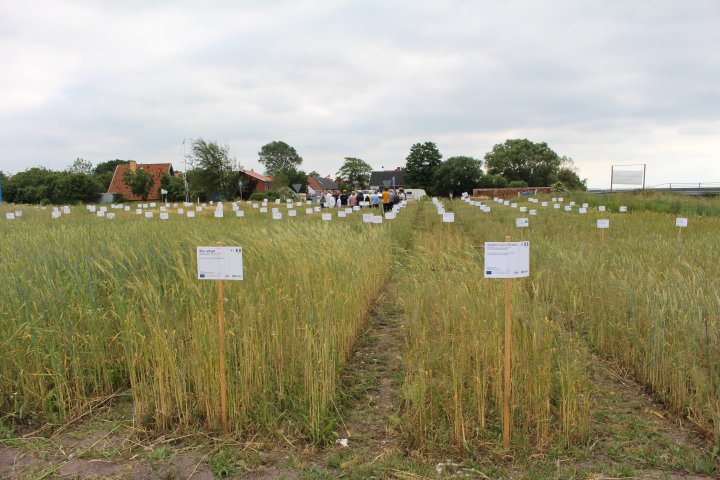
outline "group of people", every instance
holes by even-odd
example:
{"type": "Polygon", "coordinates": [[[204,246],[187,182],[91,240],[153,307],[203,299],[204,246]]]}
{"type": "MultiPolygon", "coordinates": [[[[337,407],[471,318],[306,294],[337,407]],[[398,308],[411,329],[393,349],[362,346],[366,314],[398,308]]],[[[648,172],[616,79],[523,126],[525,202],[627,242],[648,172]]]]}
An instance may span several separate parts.
{"type": "Polygon", "coordinates": [[[404,189],[395,190],[385,187],[381,192],[375,191],[368,193],[353,190],[349,195],[345,190],[322,191],[319,196],[319,200],[321,207],[326,208],[345,207],[362,206],[361,202],[367,202],[367,206],[374,208],[379,208],[381,203],[385,212],[392,210],[393,205],[407,199],[404,189]]]}

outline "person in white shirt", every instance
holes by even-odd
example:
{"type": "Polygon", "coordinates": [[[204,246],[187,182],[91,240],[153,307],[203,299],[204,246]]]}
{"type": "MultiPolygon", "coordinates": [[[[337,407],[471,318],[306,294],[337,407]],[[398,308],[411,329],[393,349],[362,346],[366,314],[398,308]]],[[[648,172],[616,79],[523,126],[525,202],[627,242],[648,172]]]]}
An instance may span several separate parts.
{"type": "Polygon", "coordinates": [[[326,196],[326,206],[329,208],[334,208],[336,203],[335,197],[329,192],[328,193],[326,196]]]}

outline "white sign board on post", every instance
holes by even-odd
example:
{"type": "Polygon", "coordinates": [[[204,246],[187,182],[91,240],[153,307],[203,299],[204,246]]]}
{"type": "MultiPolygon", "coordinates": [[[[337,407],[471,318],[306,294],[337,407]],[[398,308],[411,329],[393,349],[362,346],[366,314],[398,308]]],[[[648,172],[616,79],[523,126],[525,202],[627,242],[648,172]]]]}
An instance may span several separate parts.
{"type": "Polygon", "coordinates": [[[529,219],[527,218],[516,218],[516,227],[519,228],[528,228],[529,226],[529,219]]]}
{"type": "Polygon", "coordinates": [[[221,246],[203,246],[197,248],[198,279],[205,280],[243,280],[243,262],[242,247],[234,246],[227,247],[221,246]]]}
{"type": "Polygon", "coordinates": [[[454,213],[453,212],[449,212],[447,213],[443,213],[442,215],[442,219],[443,223],[454,223],[455,219],[454,213]]]}
{"type": "Polygon", "coordinates": [[[688,219],[686,218],[679,217],[677,218],[676,219],[676,224],[675,222],[676,227],[686,228],[688,225],[688,219]]]}
{"type": "Polygon", "coordinates": [[[610,228],[610,220],[608,219],[597,219],[597,228],[602,229],[606,229],[610,228]]]}
{"type": "Polygon", "coordinates": [[[530,269],[529,242],[485,242],[484,247],[485,256],[484,263],[484,278],[519,278],[529,276],[530,269]]]}

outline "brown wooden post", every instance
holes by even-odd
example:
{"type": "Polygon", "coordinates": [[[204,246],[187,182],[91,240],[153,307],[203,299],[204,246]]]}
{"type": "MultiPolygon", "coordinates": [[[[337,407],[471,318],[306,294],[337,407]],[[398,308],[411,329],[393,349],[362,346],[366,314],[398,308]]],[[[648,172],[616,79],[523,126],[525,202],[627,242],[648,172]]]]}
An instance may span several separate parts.
{"type": "MultiPolygon", "coordinates": [[[[217,280],[217,303],[218,325],[218,346],[219,364],[220,386],[221,417],[223,433],[227,434],[229,432],[228,423],[227,392],[226,365],[225,351],[224,302],[224,288],[222,280],[217,280]]],[[[221,242],[216,242],[217,247],[221,245],[221,242]]]]}
{"type": "MultiPolygon", "coordinates": [[[[504,278],[505,294],[505,331],[504,366],[504,380],[503,403],[503,444],[505,448],[509,448],[511,437],[511,413],[510,408],[511,386],[511,350],[512,346],[511,337],[511,278],[504,278]]],[[[504,241],[510,242],[512,237],[506,236],[504,241]]]]}

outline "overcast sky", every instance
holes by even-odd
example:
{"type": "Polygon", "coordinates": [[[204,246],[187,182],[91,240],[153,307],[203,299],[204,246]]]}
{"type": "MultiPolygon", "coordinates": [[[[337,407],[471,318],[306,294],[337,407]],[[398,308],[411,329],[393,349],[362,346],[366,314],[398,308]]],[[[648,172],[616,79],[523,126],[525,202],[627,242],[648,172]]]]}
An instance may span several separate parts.
{"type": "Polygon", "coordinates": [[[560,155],[569,156],[590,187],[609,187],[611,164],[647,164],[647,185],[671,182],[720,182],[720,2],[714,0],[425,1],[369,1],[337,0],[314,1],[54,0],[0,1],[0,171],[17,172],[35,166],[64,170],[77,156],[95,163],[117,158],[147,163],[171,162],[182,170],[182,143],[199,137],[225,144],[244,167],[263,171],[256,154],[265,143],[279,139],[295,147],[304,160],[302,169],[335,175],[345,156],[360,157],[377,169],[403,166],[412,143],[434,141],[445,158],[461,154],[481,159],[494,145],[514,137],[546,142],[560,155]]]}

